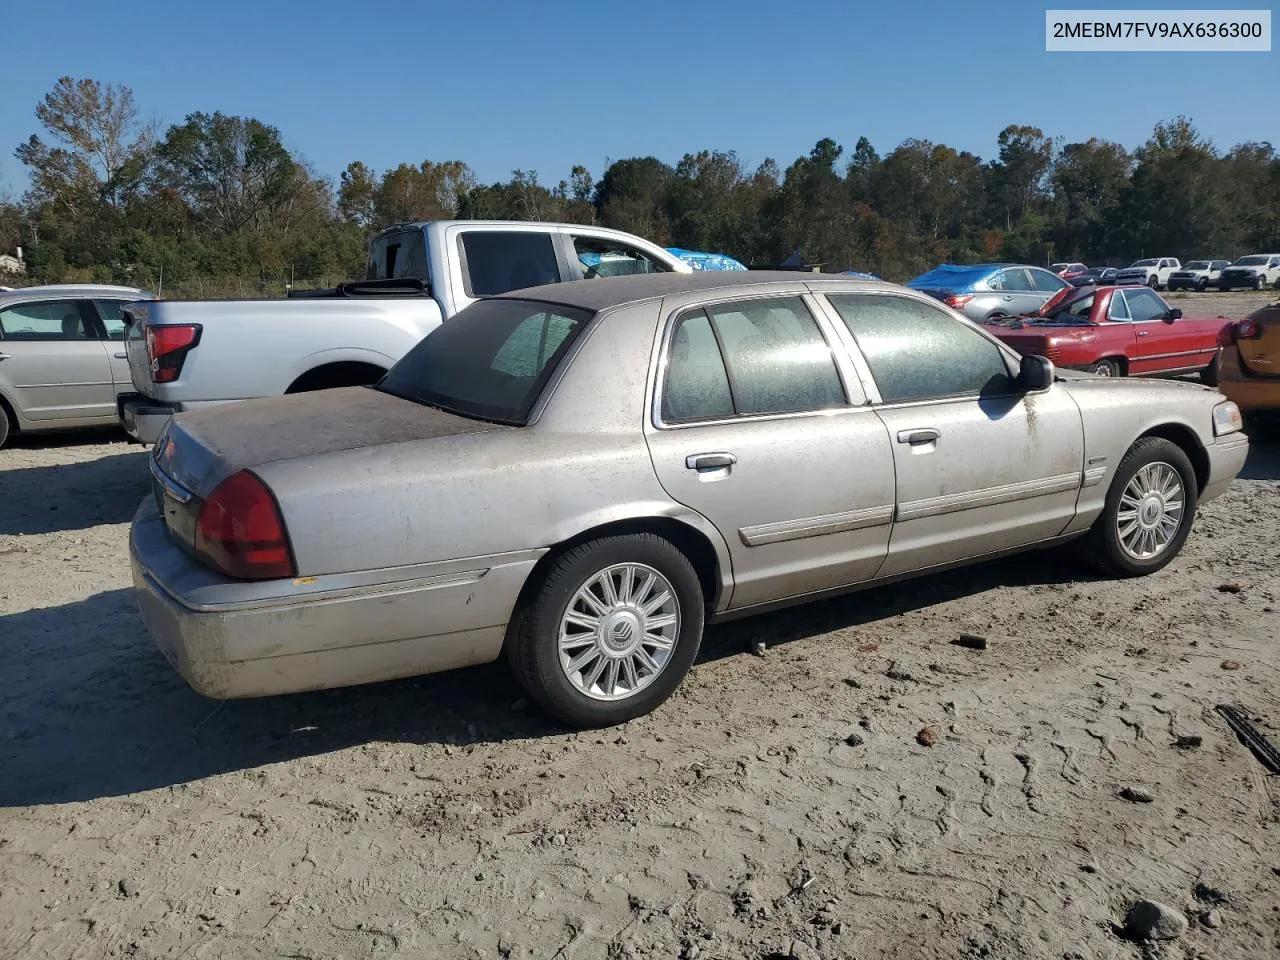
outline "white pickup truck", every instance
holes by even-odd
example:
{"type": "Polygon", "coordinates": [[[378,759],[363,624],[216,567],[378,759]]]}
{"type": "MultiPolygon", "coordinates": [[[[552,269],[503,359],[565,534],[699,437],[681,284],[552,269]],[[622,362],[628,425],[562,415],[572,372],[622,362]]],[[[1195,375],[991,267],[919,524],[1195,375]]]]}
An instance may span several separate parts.
{"type": "Polygon", "coordinates": [[[1147,285],[1154,289],[1166,287],[1173,272],[1180,270],[1181,265],[1177,257],[1139,259],[1128,267],[1119,271],[1115,282],[1121,285],[1138,284],[1147,285]]]}
{"type": "Polygon", "coordinates": [[[121,395],[116,403],[120,423],[134,440],[153,444],[171,414],[216,404],[295,392],[374,383],[420,339],[478,298],[532,286],[621,274],[692,271],[687,263],[653,243],[623,232],[581,225],[498,221],[437,221],[390,226],[371,241],[366,279],[327,290],[298,292],[283,300],[142,301],[126,307],[126,346],[134,392],[121,395]]]}

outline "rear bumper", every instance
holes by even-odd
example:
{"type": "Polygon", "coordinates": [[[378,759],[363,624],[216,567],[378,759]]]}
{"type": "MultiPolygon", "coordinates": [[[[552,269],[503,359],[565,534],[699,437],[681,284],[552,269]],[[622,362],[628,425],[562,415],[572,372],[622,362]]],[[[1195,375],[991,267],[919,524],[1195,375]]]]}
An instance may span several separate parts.
{"type": "Polygon", "coordinates": [[[1252,374],[1242,366],[1237,348],[1233,346],[1222,350],[1218,374],[1218,390],[1244,410],[1280,410],[1280,370],[1276,376],[1263,377],[1252,374]]]}
{"type": "Polygon", "coordinates": [[[1207,447],[1209,462],[1209,479],[1199,497],[1201,503],[1211,500],[1223,493],[1243,468],[1249,452],[1249,440],[1244,433],[1236,433],[1219,438],[1217,442],[1207,447]]]}
{"type": "Polygon", "coordinates": [[[492,661],[498,657],[517,596],[542,550],[524,554],[516,562],[487,557],[436,566],[453,571],[389,582],[335,587],[334,582],[350,582],[350,577],[323,577],[253,583],[226,580],[195,562],[174,544],[152,499],[141,504],[130,531],[130,556],[136,597],[147,628],[160,650],[195,691],[215,699],[245,698],[354,685],[429,673],[492,661]]]}
{"type": "Polygon", "coordinates": [[[143,444],[153,444],[158,438],[165,424],[172,415],[181,411],[178,406],[157,401],[135,393],[130,393],[117,396],[117,415],[120,425],[130,437],[143,444]]]}

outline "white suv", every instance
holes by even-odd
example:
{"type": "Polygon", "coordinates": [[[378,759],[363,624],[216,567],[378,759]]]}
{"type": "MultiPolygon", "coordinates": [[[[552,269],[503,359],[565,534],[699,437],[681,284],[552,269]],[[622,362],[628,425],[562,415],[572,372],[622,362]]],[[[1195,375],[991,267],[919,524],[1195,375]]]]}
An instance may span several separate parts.
{"type": "Polygon", "coordinates": [[[1182,267],[1177,257],[1140,259],[1118,273],[1116,281],[1118,285],[1138,284],[1147,285],[1154,289],[1159,289],[1167,285],[1171,274],[1182,267]]]}
{"type": "Polygon", "coordinates": [[[1171,273],[1166,286],[1171,291],[1182,289],[1204,291],[1211,285],[1217,284],[1222,270],[1229,266],[1229,260],[1191,260],[1180,269],[1171,273]]]}
{"type": "Polygon", "coordinates": [[[1280,254],[1256,254],[1240,257],[1222,272],[1218,280],[1218,288],[1225,291],[1237,287],[1251,288],[1261,290],[1270,285],[1280,289],[1280,254]]]}

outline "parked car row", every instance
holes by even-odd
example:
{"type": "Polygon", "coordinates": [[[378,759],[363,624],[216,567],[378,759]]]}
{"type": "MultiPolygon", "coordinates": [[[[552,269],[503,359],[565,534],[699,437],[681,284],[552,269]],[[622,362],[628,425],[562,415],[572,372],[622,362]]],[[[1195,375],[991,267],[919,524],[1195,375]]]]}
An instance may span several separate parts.
{"type": "Polygon", "coordinates": [[[1056,263],[1049,266],[1050,271],[1075,286],[1115,283],[1124,285],[1141,284],[1156,289],[1206,291],[1210,286],[1225,291],[1239,287],[1259,290],[1272,286],[1280,290],[1280,254],[1255,254],[1242,257],[1233,262],[1223,259],[1193,260],[1184,265],[1175,257],[1141,259],[1122,269],[1108,267],[1090,268],[1081,263],[1056,263]]]}

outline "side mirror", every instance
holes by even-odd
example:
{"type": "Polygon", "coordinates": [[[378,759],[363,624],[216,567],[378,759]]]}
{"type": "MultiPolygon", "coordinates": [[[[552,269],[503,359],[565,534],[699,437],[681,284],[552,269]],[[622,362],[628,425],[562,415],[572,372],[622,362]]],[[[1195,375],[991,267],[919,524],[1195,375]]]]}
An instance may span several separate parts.
{"type": "Polygon", "coordinates": [[[1166,315],[1163,322],[1170,323],[1182,317],[1182,310],[1179,308],[1171,308],[1166,315]]]}
{"type": "Polygon", "coordinates": [[[1032,355],[1022,356],[1018,380],[1020,389],[1026,393],[1037,393],[1047,391],[1055,379],[1054,364],[1045,357],[1032,355]]]}

